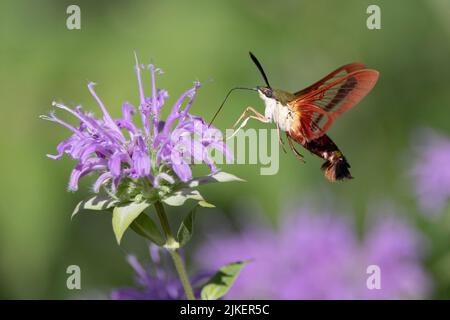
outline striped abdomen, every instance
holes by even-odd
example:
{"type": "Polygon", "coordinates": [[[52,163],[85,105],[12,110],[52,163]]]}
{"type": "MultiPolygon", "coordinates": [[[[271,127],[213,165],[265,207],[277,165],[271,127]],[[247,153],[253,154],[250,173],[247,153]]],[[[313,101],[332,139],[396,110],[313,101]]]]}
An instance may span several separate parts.
{"type": "Polygon", "coordinates": [[[332,182],[347,179],[351,179],[353,178],[349,170],[350,166],[346,159],[335,143],[331,139],[328,135],[325,134],[318,138],[310,141],[307,141],[300,136],[302,135],[294,135],[289,132],[289,136],[294,140],[312,153],[327,161],[321,167],[327,179],[332,182]]]}

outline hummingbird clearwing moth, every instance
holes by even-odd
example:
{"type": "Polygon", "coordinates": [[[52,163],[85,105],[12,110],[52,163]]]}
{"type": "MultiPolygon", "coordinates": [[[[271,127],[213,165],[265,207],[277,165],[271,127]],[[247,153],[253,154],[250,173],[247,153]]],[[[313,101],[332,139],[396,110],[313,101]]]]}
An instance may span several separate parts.
{"type": "MultiPolygon", "coordinates": [[[[235,132],[233,136],[246,125],[249,119],[255,119],[265,123],[275,122],[278,131],[280,144],[285,145],[280,137],[280,131],[284,131],[290,147],[299,159],[303,160],[302,156],[293,145],[293,141],[313,153],[326,161],[322,166],[325,176],[331,182],[353,178],[349,170],[350,166],[343,154],[336,145],[326,133],[337,118],[347,111],[355,106],[370,92],[377,82],[379,75],[378,70],[366,69],[364,64],[358,63],[353,63],[340,67],[309,87],[293,93],[278,89],[273,89],[270,85],[261,64],[255,56],[250,52],[250,56],[260,72],[266,85],[254,88],[240,88],[250,90],[256,90],[265,104],[265,111],[263,115],[251,107],[247,108],[239,118],[234,127],[240,122],[242,123],[235,132]]],[[[223,106],[225,99],[214,118],[223,106]]]]}

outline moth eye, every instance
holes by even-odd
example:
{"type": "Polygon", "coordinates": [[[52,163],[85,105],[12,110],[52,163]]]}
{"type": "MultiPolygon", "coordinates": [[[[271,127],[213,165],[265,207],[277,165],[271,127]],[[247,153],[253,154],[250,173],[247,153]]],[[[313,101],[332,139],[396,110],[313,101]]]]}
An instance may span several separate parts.
{"type": "Polygon", "coordinates": [[[271,90],[267,90],[265,94],[268,98],[271,98],[272,96],[272,91],[271,90]]]}

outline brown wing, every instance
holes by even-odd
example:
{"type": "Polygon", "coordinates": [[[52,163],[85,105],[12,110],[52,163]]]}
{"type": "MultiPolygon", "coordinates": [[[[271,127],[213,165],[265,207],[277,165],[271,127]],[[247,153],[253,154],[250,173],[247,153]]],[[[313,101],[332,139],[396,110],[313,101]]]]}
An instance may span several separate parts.
{"type": "MultiPolygon", "coordinates": [[[[317,83],[299,92],[293,100],[289,102],[290,107],[296,111],[300,116],[299,129],[302,135],[309,141],[317,138],[323,135],[330,127],[335,119],[346,111],[353,107],[363,99],[371,90],[374,86],[378,78],[379,74],[377,71],[368,69],[358,69],[330,82],[333,77],[333,73],[323,79],[317,83]]],[[[347,65],[333,72],[347,70],[347,65]]],[[[359,64],[349,64],[358,68],[362,65],[359,64]]]]}

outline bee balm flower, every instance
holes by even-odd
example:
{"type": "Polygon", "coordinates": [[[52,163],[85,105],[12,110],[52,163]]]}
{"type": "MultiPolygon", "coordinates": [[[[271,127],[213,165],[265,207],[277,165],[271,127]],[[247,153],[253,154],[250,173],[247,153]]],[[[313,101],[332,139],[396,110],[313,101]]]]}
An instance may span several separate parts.
{"type": "MultiPolygon", "coordinates": [[[[191,168],[192,163],[202,163],[208,165],[212,175],[219,173],[210,152],[216,150],[223,154],[227,159],[231,157],[220,131],[208,125],[201,117],[194,116],[189,112],[200,86],[197,82],[176,100],[166,120],[161,119],[160,112],[168,97],[168,91],[156,87],[156,75],[162,73],[152,65],[146,66],[151,74],[151,96],[146,96],[140,72],[146,67],[139,64],[136,56],[136,69],[139,92],[139,104],[137,108],[126,101],[122,106],[122,117],[114,120],[94,89],[95,83],[90,82],[87,87],[100,108],[103,115],[99,118],[79,107],[72,109],[61,103],[54,102],[53,106],[66,111],[79,121],[79,126],[74,126],[58,118],[54,112],[40,118],[58,123],[71,131],[71,136],[57,146],[57,155],[47,155],[56,160],[67,154],[77,162],[70,176],[69,190],[76,191],[81,177],[95,172],[99,175],[92,188],[97,194],[103,185],[109,193],[129,200],[141,193],[145,198],[160,197],[170,193],[178,182],[187,183],[193,179],[191,168]],[[141,126],[136,124],[136,112],[141,117],[141,126]]],[[[222,176],[224,180],[232,175],[222,176]]]]}
{"type": "MultiPolygon", "coordinates": [[[[185,299],[185,297],[181,283],[168,269],[164,262],[164,258],[166,258],[167,253],[161,250],[154,245],[150,245],[149,248],[152,265],[148,266],[142,265],[135,256],[131,255],[127,256],[127,260],[130,265],[135,270],[136,287],[120,288],[114,290],[111,294],[111,299],[116,300],[176,300],[185,299]]],[[[208,279],[213,274],[207,273],[200,273],[191,278],[194,288],[195,297],[200,297],[200,288],[208,279]]]]}
{"type": "MultiPolygon", "coordinates": [[[[195,296],[178,249],[186,244],[192,236],[192,227],[196,206],[191,210],[181,224],[176,238],[170,227],[163,204],[179,206],[189,199],[197,201],[200,206],[210,206],[196,189],[201,184],[241,180],[235,176],[218,171],[209,151],[218,151],[230,159],[230,155],[218,129],[209,126],[201,117],[195,116],[189,112],[200,86],[197,82],[177,99],[165,121],[161,119],[160,112],[168,96],[168,91],[156,88],[156,75],[162,72],[152,65],[148,65],[152,77],[150,97],[145,95],[141,72],[145,67],[139,64],[136,56],[136,69],[139,92],[139,106],[136,108],[126,101],[122,107],[122,118],[113,119],[94,89],[94,83],[88,83],[89,91],[101,109],[102,117],[97,119],[92,113],[83,111],[80,106],[72,109],[61,103],[52,103],[56,107],[64,110],[79,120],[79,126],[74,126],[58,118],[54,111],[42,118],[62,125],[71,131],[71,136],[57,146],[58,155],[48,155],[54,159],[60,159],[65,153],[78,162],[70,175],[69,190],[76,191],[81,177],[94,172],[99,175],[93,186],[94,192],[99,193],[101,186],[105,189],[107,195],[100,195],[80,202],[75,209],[72,216],[82,209],[112,211],[112,226],[116,239],[119,245],[125,231],[130,228],[141,236],[168,250],[176,268],[186,299],[193,300],[195,296]],[[193,163],[207,164],[211,171],[210,175],[194,179],[190,168],[193,163]],[[153,205],[160,222],[164,236],[145,210],[153,205]],[[138,126],[134,120],[136,113],[140,115],[142,125],[138,126]]],[[[173,296],[179,296],[176,286],[173,296]]],[[[155,281],[157,288],[161,282],[155,281]]]]}
{"type": "Polygon", "coordinates": [[[424,298],[430,293],[430,279],[421,263],[424,242],[419,233],[393,212],[383,212],[383,218],[379,217],[371,222],[362,239],[358,239],[352,221],[334,212],[317,212],[305,206],[289,212],[288,217],[277,231],[256,225],[248,226],[238,235],[214,232],[213,236],[200,249],[197,256],[200,266],[206,270],[211,269],[230,261],[249,258],[248,266],[242,272],[227,297],[231,299],[377,299],[424,298]],[[378,289],[369,287],[367,282],[370,276],[367,270],[369,266],[379,267],[381,271],[381,285],[378,289]]]}
{"type": "Polygon", "coordinates": [[[428,213],[432,215],[437,215],[445,210],[450,200],[450,170],[448,170],[448,165],[450,161],[450,139],[444,135],[429,129],[423,129],[417,133],[418,138],[414,139],[414,161],[410,171],[415,183],[414,184],[420,207],[424,213],[428,213]]]}

